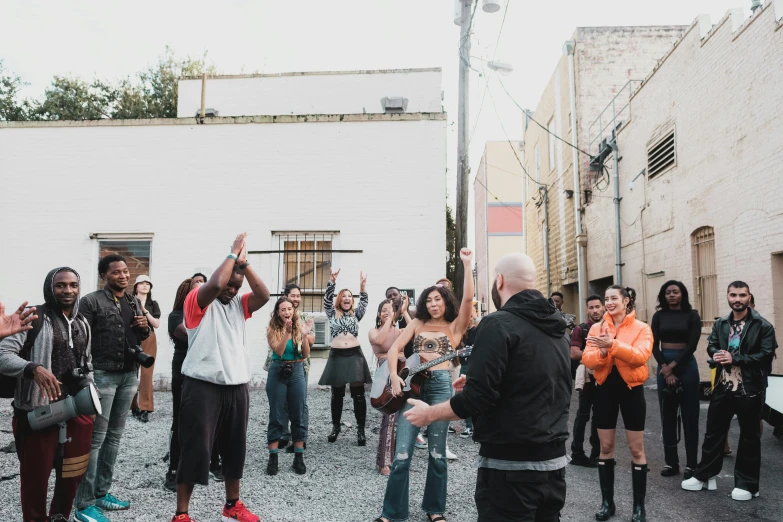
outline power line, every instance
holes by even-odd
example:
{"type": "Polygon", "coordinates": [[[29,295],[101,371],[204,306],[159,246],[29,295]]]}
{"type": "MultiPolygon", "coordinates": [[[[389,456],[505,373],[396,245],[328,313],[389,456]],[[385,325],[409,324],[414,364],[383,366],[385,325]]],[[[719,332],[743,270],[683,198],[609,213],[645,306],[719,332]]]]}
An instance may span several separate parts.
{"type": "Polygon", "coordinates": [[[478,177],[476,179],[484,188],[488,194],[495,198],[502,206],[506,208],[511,212],[517,217],[523,220],[523,215],[519,212],[515,211],[517,207],[509,205],[499,199],[495,194],[490,191],[482,181],[478,177]]]}
{"type": "Polygon", "coordinates": [[[501,79],[497,78],[501,86],[507,95],[518,108],[525,114],[528,119],[532,121],[542,129],[546,132],[567,145],[573,148],[582,154],[586,155],[592,159],[594,157],[587,152],[579,148],[575,145],[569,142],[556,134],[552,132],[546,127],[540,123],[536,120],[532,118],[528,112],[520,106],[505,87],[501,79]]]}
{"type": "Polygon", "coordinates": [[[491,90],[488,89],[488,93],[494,109],[496,115],[499,123],[504,133],[517,161],[525,174],[528,178],[538,185],[542,184],[540,182],[531,177],[524,165],[521,161],[512,143],[504,126],[501,118],[497,109],[491,90]]]}

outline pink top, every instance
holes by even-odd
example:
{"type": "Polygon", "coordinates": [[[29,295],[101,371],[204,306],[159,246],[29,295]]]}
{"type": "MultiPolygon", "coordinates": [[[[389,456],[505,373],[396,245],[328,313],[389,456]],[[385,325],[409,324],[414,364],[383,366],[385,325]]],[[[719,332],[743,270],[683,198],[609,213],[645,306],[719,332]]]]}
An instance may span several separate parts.
{"type": "Polygon", "coordinates": [[[379,344],[372,342],[371,343],[372,348],[375,355],[379,360],[385,360],[387,353],[397,338],[401,335],[402,331],[398,328],[394,326],[389,332],[383,344],[379,344]]]}

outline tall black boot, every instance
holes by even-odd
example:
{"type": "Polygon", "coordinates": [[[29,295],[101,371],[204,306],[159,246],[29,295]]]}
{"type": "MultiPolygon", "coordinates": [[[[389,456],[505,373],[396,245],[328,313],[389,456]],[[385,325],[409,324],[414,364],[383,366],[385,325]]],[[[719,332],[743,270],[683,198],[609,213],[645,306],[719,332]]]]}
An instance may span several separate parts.
{"type": "Polygon", "coordinates": [[[599,479],[602,498],[602,504],[600,509],[595,515],[596,520],[601,521],[606,521],[615,514],[616,510],[614,502],[614,490],[615,468],[616,461],[613,459],[598,459],[598,465],[599,479]]]}
{"type": "Polygon", "coordinates": [[[278,462],[278,453],[270,453],[267,467],[266,474],[271,476],[276,475],[278,472],[279,467],[278,462]]]}
{"type": "Polygon", "coordinates": [[[328,437],[328,442],[333,443],[336,441],[338,436],[341,431],[341,419],[343,408],[343,400],[345,393],[345,387],[332,387],[331,404],[331,413],[333,428],[328,437]]]}
{"type": "Polygon", "coordinates": [[[647,474],[649,470],[646,464],[632,464],[632,476],[633,498],[633,509],[632,522],[646,522],[646,517],[644,503],[646,491],[647,474]]]}
{"type": "Polygon", "coordinates": [[[366,437],[364,428],[366,420],[367,405],[363,386],[361,387],[351,387],[351,395],[353,399],[354,407],[354,411],[357,423],[357,440],[359,446],[366,446],[366,437]]]}
{"type": "Polygon", "coordinates": [[[304,453],[300,452],[294,452],[294,459],[292,467],[296,474],[302,475],[306,473],[306,467],[303,458],[304,453]]]}

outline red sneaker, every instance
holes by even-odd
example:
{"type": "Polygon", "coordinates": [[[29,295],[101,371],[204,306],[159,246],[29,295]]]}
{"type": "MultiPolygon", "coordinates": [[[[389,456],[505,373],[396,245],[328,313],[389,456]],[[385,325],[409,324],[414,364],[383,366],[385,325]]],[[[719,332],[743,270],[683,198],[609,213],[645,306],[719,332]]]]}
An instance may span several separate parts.
{"type": "Polygon", "coordinates": [[[241,500],[238,500],[233,508],[228,509],[224,506],[222,517],[222,522],[232,522],[236,521],[241,522],[261,522],[261,518],[249,511],[245,506],[241,500]]]}
{"type": "Polygon", "coordinates": [[[188,514],[184,514],[180,515],[176,515],[173,517],[171,522],[196,522],[195,520],[191,518],[188,514]]]}

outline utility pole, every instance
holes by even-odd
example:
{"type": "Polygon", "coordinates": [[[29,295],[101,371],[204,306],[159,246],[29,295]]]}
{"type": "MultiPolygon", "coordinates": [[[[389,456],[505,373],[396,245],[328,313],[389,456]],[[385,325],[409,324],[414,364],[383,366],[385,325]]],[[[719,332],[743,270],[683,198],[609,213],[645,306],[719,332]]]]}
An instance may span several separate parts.
{"type": "Polygon", "coordinates": [[[460,248],[467,247],[467,234],[469,182],[468,131],[470,51],[471,7],[474,0],[461,0],[459,60],[459,95],[458,122],[458,160],[457,169],[456,216],[455,223],[456,227],[454,256],[455,262],[455,280],[453,284],[457,297],[461,299],[463,294],[464,268],[459,257],[460,248]]]}

